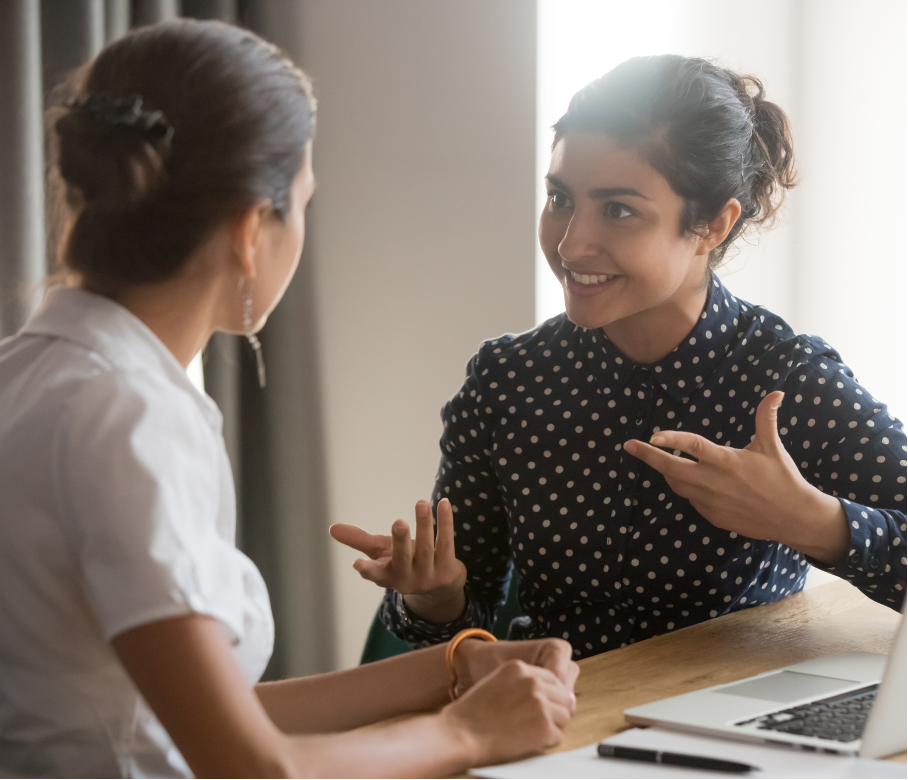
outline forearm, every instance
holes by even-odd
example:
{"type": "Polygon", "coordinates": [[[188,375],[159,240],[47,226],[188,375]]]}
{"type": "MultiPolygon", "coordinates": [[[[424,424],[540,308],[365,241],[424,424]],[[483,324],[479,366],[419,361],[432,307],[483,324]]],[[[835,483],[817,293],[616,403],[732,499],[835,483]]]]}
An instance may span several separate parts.
{"type": "MultiPolygon", "coordinates": [[[[855,552],[867,555],[868,563],[891,545],[895,552],[904,542],[904,527],[896,520],[888,520],[874,513],[905,513],[905,435],[901,423],[890,415],[887,408],[857,383],[849,370],[840,364],[837,356],[818,356],[807,366],[791,374],[786,382],[786,393],[779,415],[784,446],[796,462],[803,479],[813,487],[812,495],[798,491],[784,492],[782,497],[790,509],[801,506],[801,529],[807,533],[798,537],[775,539],[805,553],[821,566],[843,566],[855,552]]],[[[895,569],[899,556],[889,564],[895,569]]],[[[873,572],[878,579],[882,572],[873,572]]]]}
{"type": "Polygon", "coordinates": [[[403,599],[409,609],[423,620],[434,624],[446,624],[455,621],[463,614],[466,604],[466,599],[462,587],[453,591],[446,591],[428,595],[406,594],[403,599]]]}
{"type": "Polygon", "coordinates": [[[440,707],[448,701],[448,675],[444,662],[445,647],[440,645],[338,672],[268,683],[259,683],[255,689],[259,699],[271,719],[285,733],[324,733],[352,729],[406,712],[426,711],[440,707]]]}
{"type": "Polygon", "coordinates": [[[287,751],[295,776],[330,777],[430,777],[456,774],[483,761],[478,746],[464,730],[449,727],[442,714],[424,715],[379,728],[340,734],[294,737],[289,740],[287,751]]]}
{"type": "Polygon", "coordinates": [[[847,580],[863,591],[869,598],[894,609],[899,609],[904,598],[906,583],[905,540],[906,517],[904,512],[887,509],[877,509],[842,499],[843,509],[847,514],[850,539],[849,548],[843,557],[831,563],[809,558],[810,563],[847,580]]]}
{"type": "Polygon", "coordinates": [[[776,540],[810,557],[827,565],[832,565],[844,559],[850,550],[851,535],[847,516],[839,500],[805,483],[805,496],[792,507],[792,515],[786,524],[787,528],[784,537],[776,540]]]}
{"type": "Polygon", "coordinates": [[[409,608],[400,593],[390,590],[386,593],[380,612],[381,620],[391,633],[407,642],[417,646],[435,645],[447,641],[459,631],[466,628],[481,628],[491,631],[497,603],[485,601],[466,587],[464,591],[465,605],[461,613],[455,620],[442,624],[424,620],[409,608]]]}
{"type": "MultiPolygon", "coordinates": [[[[435,715],[424,715],[402,723],[354,733],[294,735],[287,731],[334,732],[408,711],[437,707],[447,702],[448,677],[441,646],[336,674],[258,686],[254,696],[230,647],[221,623],[208,616],[190,614],[139,626],[114,637],[112,645],[125,668],[196,776],[228,777],[425,776],[457,773],[469,766],[506,759],[555,744],[574,707],[566,700],[577,670],[566,669],[555,684],[552,672],[517,660],[504,664],[497,643],[466,641],[456,654],[457,676],[468,686],[465,694],[435,715]]],[[[530,662],[558,647],[522,643],[511,648],[530,649],[530,662]]]]}

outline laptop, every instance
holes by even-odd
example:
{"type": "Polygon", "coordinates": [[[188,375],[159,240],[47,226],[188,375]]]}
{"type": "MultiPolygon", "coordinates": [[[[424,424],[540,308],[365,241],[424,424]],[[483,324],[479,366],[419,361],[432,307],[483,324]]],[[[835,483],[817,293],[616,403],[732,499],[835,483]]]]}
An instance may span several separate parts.
{"type": "Polygon", "coordinates": [[[652,725],[723,736],[742,740],[791,746],[810,751],[876,758],[907,750],[906,708],[906,614],[903,605],[901,621],[888,657],[866,652],[844,652],[785,667],[729,684],[715,686],[625,710],[626,720],[635,725],[652,725]]]}

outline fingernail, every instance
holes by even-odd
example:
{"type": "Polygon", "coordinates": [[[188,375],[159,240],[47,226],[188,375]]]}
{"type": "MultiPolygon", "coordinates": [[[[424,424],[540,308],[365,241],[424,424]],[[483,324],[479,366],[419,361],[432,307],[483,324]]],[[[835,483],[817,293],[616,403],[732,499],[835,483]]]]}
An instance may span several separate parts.
{"type": "Polygon", "coordinates": [[[664,436],[660,433],[655,433],[650,439],[650,444],[657,446],[663,446],[665,442],[664,436]]]}
{"type": "Polygon", "coordinates": [[[405,535],[405,529],[402,523],[399,521],[392,525],[392,534],[399,537],[405,535]]]}
{"type": "Polygon", "coordinates": [[[632,455],[636,455],[636,445],[634,441],[629,441],[624,444],[625,450],[632,455]]]}

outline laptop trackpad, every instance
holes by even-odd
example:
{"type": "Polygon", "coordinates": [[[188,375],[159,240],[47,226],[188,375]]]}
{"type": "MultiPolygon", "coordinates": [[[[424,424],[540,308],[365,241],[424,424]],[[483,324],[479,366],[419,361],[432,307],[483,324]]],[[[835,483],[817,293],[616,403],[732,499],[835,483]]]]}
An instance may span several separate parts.
{"type": "Polygon", "coordinates": [[[789,671],[782,671],[773,674],[717,689],[713,692],[780,702],[788,702],[818,696],[840,690],[856,682],[842,679],[819,676],[789,671]]]}

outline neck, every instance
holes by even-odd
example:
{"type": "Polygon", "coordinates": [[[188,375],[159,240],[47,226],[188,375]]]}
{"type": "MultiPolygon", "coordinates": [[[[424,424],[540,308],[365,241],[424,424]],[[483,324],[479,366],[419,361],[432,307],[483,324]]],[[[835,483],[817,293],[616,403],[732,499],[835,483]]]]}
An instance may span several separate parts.
{"type": "Polygon", "coordinates": [[[656,363],[672,352],[693,329],[700,317],[709,294],[709,284],[704,288],[702,282],[693,287],[681,290],[662,304],[609,324],[602,329],[607,338],[628,358],[638,364],[645,365],[656,363]]]}
{"type": "MultiPolygon", "coordinates": [[[[190,263],[185,270],[172,279],[154,285],[137,285],[119,289],[112,293],[102,292],[127,309],[145,324],[161,341],[185,369],[205,346],[215,329],[215,323],[219,321],[220,309],[224,298],[220,280],[212,274],[203,272],[204,263],[190,263]]],[[[90,291],[100,292],[87,284],[82,285],[90,291]]]]}

